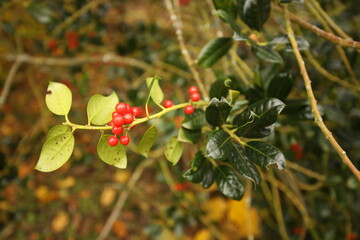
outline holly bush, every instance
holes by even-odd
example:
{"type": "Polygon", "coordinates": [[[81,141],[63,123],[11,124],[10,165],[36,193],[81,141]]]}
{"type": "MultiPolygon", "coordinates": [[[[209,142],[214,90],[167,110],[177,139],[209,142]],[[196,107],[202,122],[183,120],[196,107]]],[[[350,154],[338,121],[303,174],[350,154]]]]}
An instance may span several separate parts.
{"type": "MultiPolygon", "coordinates": [[[[1,187],[8,192],[20,182],[33,187],[37,201],[49,203],[58,198],[46,189],[34,186],[48,181],[59,172],[67,176],[90,170],[99,174],[88,178],[110,180],[111,171],[131,175],[122,188],[109,217],[91,231],[77,236],[76,230],[65,227],[70,222],[68,213],[62,212],[55,215],[49,230],[62,236],[105,239],[109,237],[163,239],[190,238],[201,239],[357,239],[360,229],[356,224],[360,212],[359,131],[359,88],[360,38],[356,25],[360,9],[357,1],[237,0],[180,1],[164,0],[162,5],[155,1],[98,1],[25,2],[3,1],[0,5],[3,41],[0,47],[0,60],[6,63],[1,69],[1,74],[8,73],[2,89],[1,104],[5,126],[9,126],[13,119],[23,114],[16,104],[37,105],[37,109],[30,111],[30,120],[23,128],[31,130],[20,140],[14,137],[17,130],[0,130],[4,133],[1,187]],[[124,205],[127,198],[135,199],[135,195],[145,196],[146,188],[136,187],[146,167],[154,171],[143,176],[154,185],[148,196],[154,197],[154,209],[165,204],[167,209],[154,217],[144,209],[124,205]],[[126,225],[126,216],[120,216],[123,208],[132,213],[143,210],[144,221],[141,227],[126,225]],[[29,85],[31,96],[23,92],[23,81],[29,85]],[[27,155],[32,164],[24,164],[27,155]],[[13,13],[22,13],[20,19],[13,13]]],[[[99,183],[94,192],[101,192],[101,205],[106,206],[113,204],[115,193],[99,183]]],[[[19,213],[16,208],[4,207],[7,213],[3,221],[19,221],[15,214],[31,217],[31,209],[19,213]]],[[[2,235],[20,238],[30,233],[28,223],[17,233],[3,225],[2,235]]],[[[80,191],[87,187],[77,178],[80,191]]],[[[42,235],[35,235],[31,239],[41,239],[42,235]]],[[[10,202],[8,193],[3,198],[10,202]]],[[[135,201],[145,202],[144,198],[135,201]]]]}

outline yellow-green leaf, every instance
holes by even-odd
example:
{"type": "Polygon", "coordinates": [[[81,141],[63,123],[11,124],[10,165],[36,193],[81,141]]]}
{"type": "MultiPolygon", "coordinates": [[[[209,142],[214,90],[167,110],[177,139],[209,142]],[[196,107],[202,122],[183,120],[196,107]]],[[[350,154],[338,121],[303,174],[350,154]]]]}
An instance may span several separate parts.
{"type": "Polygon", "coordinates": [[[57,115],[66,115],[69,113],[72,103],[72,94],[69,88],[64,84],[50,81],[47,90],[47,92],[45,100],[46,104],[50,111],[57,115]]]}

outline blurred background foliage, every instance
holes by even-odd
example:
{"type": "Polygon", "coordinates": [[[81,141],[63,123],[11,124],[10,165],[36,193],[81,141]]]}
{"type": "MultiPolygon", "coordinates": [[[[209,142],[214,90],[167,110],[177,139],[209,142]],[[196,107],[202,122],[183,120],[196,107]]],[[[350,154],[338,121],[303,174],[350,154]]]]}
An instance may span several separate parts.
{"type": "MultiPolygon", "coordinates": [[[[162,86],[166,97],[177,103],[186,101],[186,88],[194,84],[192,76],[183,58],[167,11],[162,1],[61,0],[57,1],[15,0],[1,0],[0,5],[0,89],[2,90],[16,56],[26,54],[28,61],[20,65],[0,114],[0,239],[97,239],[119,198],[127,188],[129,193],[119,215],[106,239],[317,239],[360,239],[360,186],[314,124],[306,100],[299,103],[299,99],[306,99],[304,87],[292,53],[281,53],[286,62],[283,69],[292,73],[293,83],[287,104],[294,103],[293,114],[281,117],[275,134],[269,139],[286,154],[288,162],[287,171],[279,172],[269,168],[260,188],[249,190],[241,202],[228,200],[212,188],[206,190],[184,181],[182,174],[195,154],[195,147],[187,145],[181,163],[173,168],[165,161],[161,149],[169,138],[176,135],[183,116],[181,112],[169,114],[158,122],[160,134],[152,159],[145,159],[133,151],[148,126],[138,126],[132,132],[133,143],[128,148],[129,166],[127,170],[118,170],[101,162],[95,153],[99,133],[83,131],[77,133],[74,153],[69,162],[59,170],[52,173],[42,173],[34,170],[47,130],[52,126],[61,122],[60,118],[51,115],[44,105],[44,98],[48,81],[63,82],[72,89],[74,102],[70,118],[79,123],[86,123],[86,102],[95,93],[108,94],[114,89],[121,100],[136,106],[143,106],[146,96],[145,78],[158,73],[163,79],[162,86]],[[143,161],[153,161],[141,170],[137,182],[133,174],[143,161]]],[[[325,120],[356,166],[360,168],[360,118],[359,91],[328,80],[319,73],[308,58],[307,66],[325,120]]],[[[211,0],[179,0],[186,45],[195,59],[205,43],[217,36],[231,36],[232,32],[215,14],[211,0]]],[[[310,44],[310,51],[319,64],[334,75],[359,87],[359,81],[353,81],[333,45],[308,31],[297,29],[310,44]]],[[[355,0],[319,1],[329,15],[354,39],[360,39],[360,2],[355,0]]],[[[225,76],[236,75],[230,58],[225,57],[211,69],[200,69],[201,76],[209,90],[212,82],[225,76]]],[[[275,35],[282,34],[282,16],[274,11],[262,33],[253,32],[243,24],[243,32],[262,42],[270,41],[275,35]]],[[[236,48],[237,53],[256,72],[265,74],[269,64],[258,61],[244,42],[236,48]]],[[[360,77],[360,55],[355,49],[345,48],[345,52],[355,76],[360,77]]],[[[291,8],[295,14],[315,25],[322,25],[302,4],[296,4],[291,8]]],[[[253,95],[260,94],[255,88],[253,95]]]]}

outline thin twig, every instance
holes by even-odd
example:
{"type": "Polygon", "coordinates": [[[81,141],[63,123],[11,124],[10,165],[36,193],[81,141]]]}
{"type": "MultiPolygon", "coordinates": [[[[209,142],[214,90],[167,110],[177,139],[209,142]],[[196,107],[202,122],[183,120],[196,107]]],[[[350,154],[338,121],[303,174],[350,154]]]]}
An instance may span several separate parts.
{"type": "Polygon", "coordinates": [[[305,64],[298,47],[293,30],[291,25],[290,18],[288,11],[286,6],[284,6],[284,15],[286,23],[286,28],[288,33],[288,37],[292,46],[294,53],[300,69],[301,74],[303,78],[308,98],[311,104],[312,111],[315,118],[315,122],[321,130],[326,138],[334,148],[337,152],[345,164],[360,182],[360,172],[348,157],[346,153],[339,144],[333,136],[332,132],[325,125],[317,105],[317,101],[312,90],[311,81],[306,69],[305,64]]]}
{"type": "Polygon", "coordinates": [[[100,234],[97,239],[98,240],[103,240],[107,238],[110,232],[112,227],[116,220],[119,216],[124,205],[130,193],[130,192],[134,187],[137,181],[138,181],[142,174],[145,168],[153,164],[155,160],[151,159],[152,160],[146,160],[139,164],[132,175],[127,184],[127,188],[123,190],[118,199],[115,205],[100,234]]]}
{"type": "MultiPolygon", "coordinates": [[[[356,49],[360,49],[360,42],[341,38],[335,35],[325,31],[305,21],[293,14],[289,13],[288,14],[289,18],[302,26],[307,29],[308,29],[313,32],[319,36],[324,38],[336,44],[346,47],[351,47],[356,49]]],[[[278,11],[282,11],[282,8],[279,7],[273,4],[273,8],[278,11]]]]}
{"type": "Polygon", "coordinates": [[[181,51],[188,66],[193,76],[195,81],[198,86],[201,93],[204,97],[205,100],[208,100],[208,94],[202,81],[200,78],[200,74],[199,73],[194,66],[194,62],[190,55],[185,43],[183,35],[182,27],[182,23],[178,16],[175,13],[174,7],[170,0],[164,0],[165,2],[166,7],[170,15],[170,18],[175,29],[175,31],[181,50],[181,51]]]}
{"type": "Polygon", "coordinates": [[[0,100],[0,110],[2,109],[5,102],[9,93],[10,89],[15,77],[16,73],[20,66],[22,62],[20,57],[16,57],[15,61],[10,70],[6,80],[5,81],[4,87],[1,93],[0,100]]]}

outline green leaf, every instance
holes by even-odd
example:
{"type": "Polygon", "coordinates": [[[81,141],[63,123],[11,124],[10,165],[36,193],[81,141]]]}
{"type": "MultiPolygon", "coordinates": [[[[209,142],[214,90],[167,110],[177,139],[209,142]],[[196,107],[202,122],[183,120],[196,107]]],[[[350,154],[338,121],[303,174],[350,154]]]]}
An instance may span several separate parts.
{"type": "Polygon", "coordinates": [[[267,92],[268,97],[273,97],[279,99],[283,101],[286,99],[290,92],[293,86],[293,81],[292,76],[290,72],[286,73],[282,72],[284,73],[279,73],[270,83],[268,87],[267,92]]]}
{"type": "Polygon", "coordinates": [[[297,120],[313,120],[314,118],[310,104],[308,100],[309,99],[299,99],[297,100],[290,100],[286,101],[286,106],[283,112],[282,113],[287,115],[297,120]]]}
{"type": "Polygon", "coordinates": [[[178,141],[177,136],[175,136],[171,138],[167,144],[166,143],[164,154],[165,152],[165,156],[169,162],[170,161],[174,166],[179,161],[183,152],[183,143],[178,141]]]}
{"type": "Polygon", "coordinates": [[[230,105],[225,98],[221,98],[221,100],[217,99],[218,98],[213,98],[210,103],[210,104],[206,109],[205,113],[207,122],[212,125],[215,126],[219,126],[225,123],[228,116],[232,107],[230,105]]]}
{"type": "Polygon", "coordinates": [[[282,68],[283,67],[279,64],[276,64],[272,63],[265,67],[267,68],[262,69],[260,75],[261,75],[262,85],[265,90],[267,90],[271,82],[278,74],[282,68]]]}
{"type": "Polygon", "coordinates": [[[190,130],[197,130],[202,128],[206,123],[205,113],[203,110],[199,109],[195,109],[195,111],[191,114],[186,114],[184,119],[182,123],[182,127],[183,127],[190,130]]]}
{"type": "Polygon", "coordinates": [[[71,132],[71,128],[64,125],[57,125],[53,127],[48,131],[46,138],[46,140],[48,140],[59,135],[64,134],[62,133],[67,133],[71,132]]]}
{"type": "Polygon", "coordinates": [[[63,166],[70,157],[73,151],[74,145],[74,137],[71,131],[67,131],[63,132],[65,129],[62,128],[61,131],[59,126],[55,126],[57,127],[51,129],[50,136],[48,134],[47,140],[44,144],[41,151],[39,159],[35,167],[36,170],[43,172],[50,172],[55,170],[63,166]]]}
{"type": "Polygon", "coordinates": [[[231,157],[232,152],[231,151],[231,145],[227,144],[231,141],[231,138],[229,134],[222,130],[217,130],[212,133],[209,138],[206,147],[206,157],[212,158],[218,160],[225,160],[231,157]]]}
{"type": "Polygon", "coordinates": [[[236,7],[233,1],[234,0],[213,0],[214,5],[217,10],[222,10],[229,14],[233,20],[234,18],[235,20],[237,12],[236,7]]]}
{"type": "MultiPolygon", "coordinates": [[[[287,35],[281,35],[272,39],[269,43],[269,44],[274,45],[276,49],[281,50],[283,49],[288,52],[293,52],[293,49],[287,35]]],[[[298,45],[299,50],[301,51],[308,50],[310,46],[309,42],[306,39],[301,36],[295,36],[295,39],[298,45]]]]}
{"type": "Polygon", "coordinates": [[[256,42],[248,37],[248,36],[238,31],[235,31],[232,38],[233,38],[234,41],[245,41],[250,42],[254,44],[256,44],[256,42]]]}
{"type": "Polygon", "coordinates": [[[49,8],[47,4],[43,3],[34,2],[30,2],[30,3],[27,7],[28,12],[39,22],[43,24],[48,24],[52,21],[54,14],[54,12],[49,8]]]}
{"type": "Polygon", "coordinates": [[[276,51],[270,46],[263,46],[253,45],[252,48],[252,50],[254,53],[258,58],[267,62],[283,64],[283,60],[279,53],[276,51]]]}
{"type": "Polygon", "coordinates": [[[232,80],[229,78],[225,79],[220,79],[216,81],[211,85],[209,93],[211,99],[212,98],[216,98],[220,99],[222,97],[226,97],[231,86],[231,84],[232,80]]]}
{"type": "Polygon", "coordinates": [[[163,100],[164,96],[164,95],[161,88],[160,89],[159,80],[161,79],[160,77],[156,75],[156,76],[148,78],[146,78],[146,82],[149,89],[150,95],[153,100],[156,104],[160,105],[163,100]]]}
{"type": "Polygon", "coordinates": [[[225,196],[235,200],[241,200],[244,194],[244,187],[236,175],[236,174],[232,168],[225,166],[220,166],[216,168],[215,176],[215,180],[217,185],[219,189],[225,196]]]}
{"type": "Polygon", "coordinates": [[[233,40],[230,38],[223,37],[221,38],[217,38],[212,40],[205,45],[202,49],[199,55],[198,60],[198,65],[205,68],[209,68],[210,67],[217,61],[226,54],[227,54],[228,50],[232,47],[233,40]]]}
{"type": "Polygon", "coordinates": [[[201,129],[191,130],[187,129],[182,127],[179,131],[178,140],[178,141],[182,142],[186,142],[194,144],[194,143],[198,142],[201,138],[201,129]]]}
{"type": "Polygon", "coordinates": [[[157,138],[158,134],[158,131],[156,127],[154,125],[147,130],[141,139],[138,145],[137,149],[138,153],[139,153],[145,157],[148,157],[148,154],[151,148],[155,142],[157,138]]]}
{"type": "Polygon", "coordinates": [[[230,13],[227,11],[222,9],[218,9],[217,12],[219,17],[229,24],[233,31],[238,32],[241,36],[240,29],[236,23],[235,24],[236,16],[234,14],[230,13]]]}
{"type": "Polygon", "coordinates": [[[195,157],[191,162],[191,168],[184,173],[183,176],[186,179],[191,182],[196,183],[200,183],[204,180],[205,174],[207,170],[207,166],[209,163],[204,156],[200,150],[195,156],[195,157]]]}
{"type": "Polygon", "coordinates": [[[209,161],[206,166],[206,170],[204,175],[203,180],[201,183],[202,187],[206,189],[210,187],[213,183],[215,179],[215,172],[213,167],[209,161]]]}
{"type": "Polygon", "coordinates": [[[229,163],[242,175],[248,178],[253,181],[258,186],[261,182],[261,177],[256,167],[251,161],[248,157],[245,152],[240,145],[236,144],[237,143],[232,142],[232,147],[233,145],[232,152],[233,153],[232,157],[228,158],[229,163]]]}
{"type": "Polygon", "coordinates": [[[50,81],[47,90],[45,101],[48,108],[51,112],[57,115],[66,115],[69,113],[72,103],[72,94],[69,88],[64,84],[50,81]]]}
{"type": "Polygon", "coordinates": [[[115,146],[109,146],[107,142],[108,138],[113,135],[105,134],[100,137],[97,147],[97,152],[101,160],[110,165],[114,166],[118,168],[125,169],[127,166],[127,162],[126,151],[123,145],[119,144],[115,146]]]}
{"type": "Polygon", "coordinates": [[[269,0],[238,0],[238,12],[241,18],[249,27],[258,31],[261,31],[263,25],[269,17],[271,9],[271,1],[269,0]]]}
{"type": "Polygon", "coordinates": [[[233,107],[234,109],[234,105],[238,102],[237,100],[238,96],[239,98],[240,92],[236,90],[229,90],[229,93],[230,103],[233,107]]]}
{"type": "Polygon", "coordinates": [[[233,124],[240,128],[235,132],[239,136],[244,136],[250,138],[261,138],[270,135],[273,130],[274,126],[273,125],[276,121],[278,116],[285,106],[283,102],[277,99],[273,98],[269,98],[258,101],[251,105],[241,113],[234,118],[233,124]]]}
{"type": "Polygon", "coordinates": [[[108,97],[98,94],[97,94],[91,97],[88,103],[87,108],[87,112],[88,122],[95,125],[103,125],[109,122],[112,118],[112,112],[114,112],[115,108],[116,105],[119,101],[118,97],[114,91],[111,95],[107,96],[108,97]]]}
{"type": "Polygon", "coordinates": [[[282,152],[278,149],[272,145],[265,142],[259,141],[251,141],[246,144],[245,149],[246,152],[248,156],[251,160],[257,164],[262,167],[267,167],[267,166],[272,164],[276,164],[279,170],[281,170],[285,169],[286,161],[284,156],[282,152]]]}

